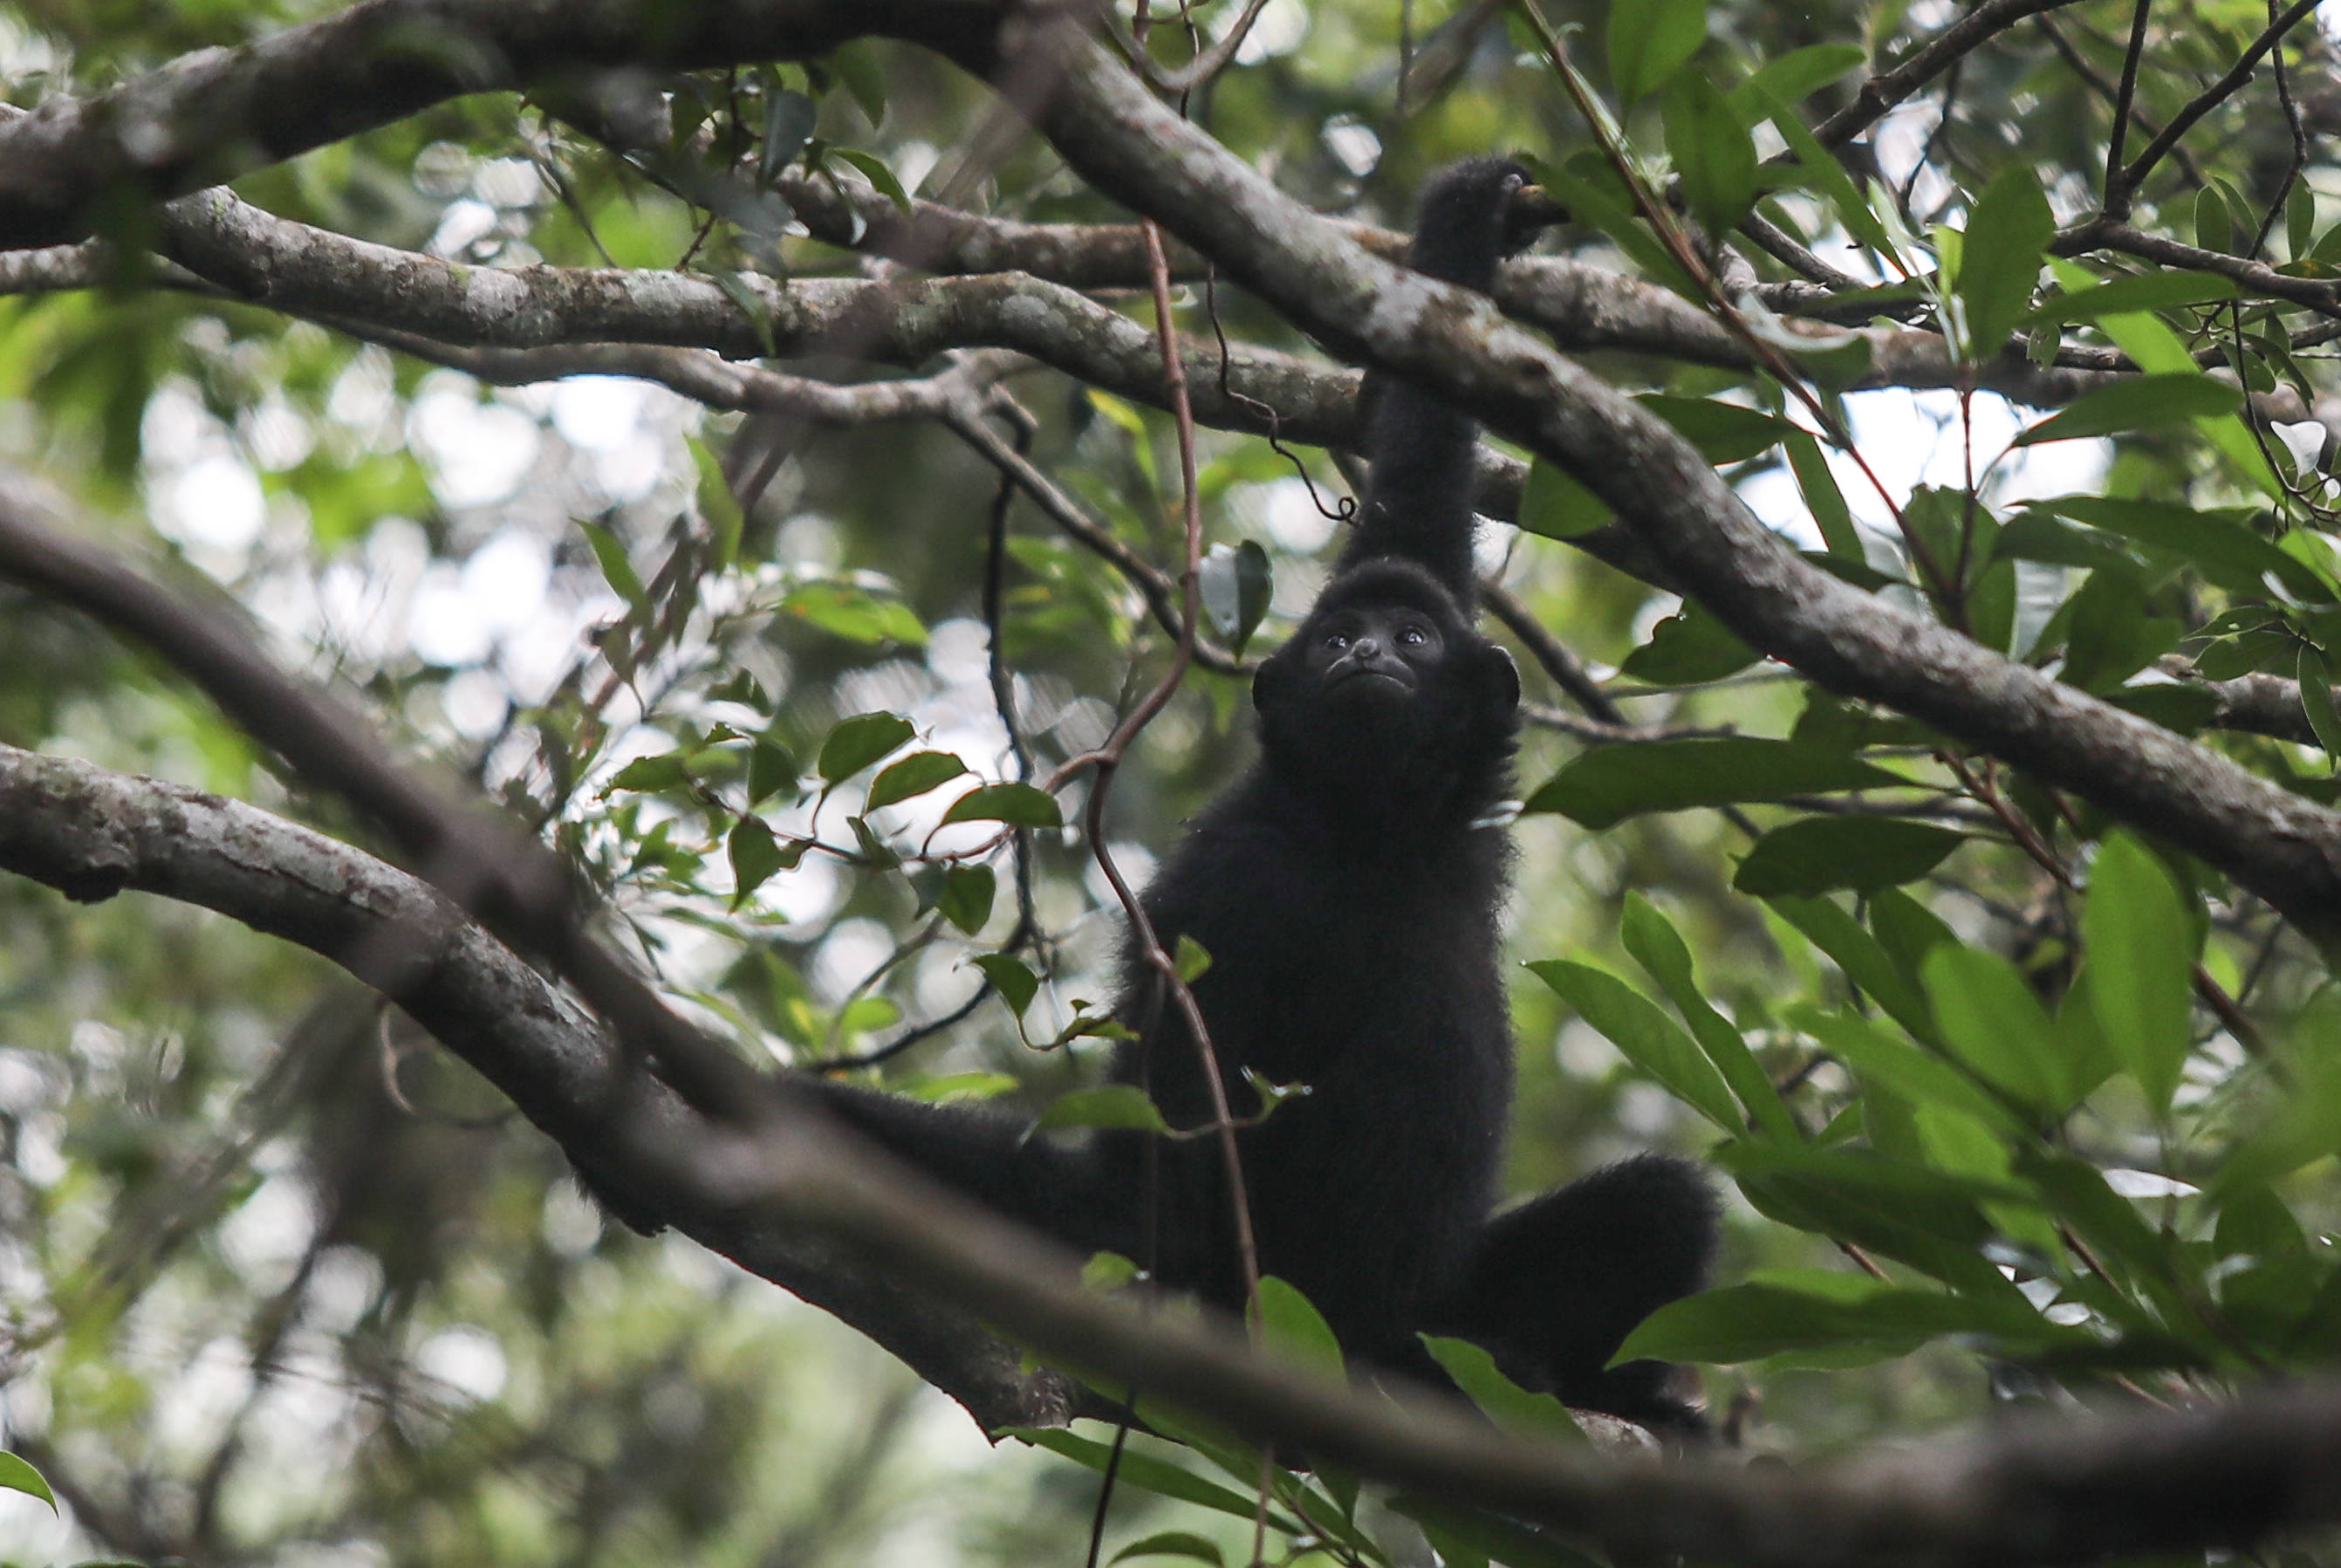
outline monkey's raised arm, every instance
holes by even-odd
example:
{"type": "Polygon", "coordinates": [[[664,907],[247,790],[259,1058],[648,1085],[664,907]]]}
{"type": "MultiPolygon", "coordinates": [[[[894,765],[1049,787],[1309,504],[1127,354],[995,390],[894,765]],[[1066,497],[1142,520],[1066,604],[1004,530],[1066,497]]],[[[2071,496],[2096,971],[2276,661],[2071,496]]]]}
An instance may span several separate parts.
{"type": "MultiPolygon", "coordinates": [[[[1377,389],[1364,446],[1372,474],[1355,530],[1340,561],[1343,570],[1368,559],[1394,556],[1414,561],[1433,573],[1468,611],[1475,599],[1472,566],[1473,514],[1470,501],[1478,424],[1437,397],[1399,378],[1374,375],[1369,386],[1377,389]]],[[[1483,293],[1490,288],[1499,262],[1561,215],[1516,162],[1481,157],[1450,166],[1427,183],[1421,194],[1409,265],[1428,275],[1483,293]]]]}

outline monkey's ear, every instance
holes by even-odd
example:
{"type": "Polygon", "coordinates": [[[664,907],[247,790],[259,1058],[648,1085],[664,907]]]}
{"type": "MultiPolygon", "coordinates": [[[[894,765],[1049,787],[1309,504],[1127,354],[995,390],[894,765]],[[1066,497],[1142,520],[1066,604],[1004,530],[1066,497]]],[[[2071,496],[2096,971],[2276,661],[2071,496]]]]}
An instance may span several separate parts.
{"type": "Polygon", "coordinates": [[[1520,681],[1515,662],[1508,650],[1499,644],[1487,644],[1480,673],[1482,686],[1491,707],[1508,714],[1517,708],[1521,694],[1520,681]]]}

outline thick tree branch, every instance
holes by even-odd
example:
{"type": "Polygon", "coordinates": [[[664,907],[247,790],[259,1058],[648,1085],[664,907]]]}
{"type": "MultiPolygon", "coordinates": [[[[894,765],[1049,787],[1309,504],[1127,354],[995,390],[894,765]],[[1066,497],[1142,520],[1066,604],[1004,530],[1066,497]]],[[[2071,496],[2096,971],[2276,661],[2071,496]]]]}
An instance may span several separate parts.
{"type": "MultiPolygon", "coordinates": [[[[623,1054],[592,1016],[426,884],[360,851],[242,804],[174,785],[0,746],[0,866],[90,903],[125,890],[151,893],[217,912],[322,954],[403,1008],[417,1024],[494,1083],[527,1117],[589,1166],[605,1169],[621,1155],[603,1125],[613,1100],[682,1148],[712,1132],[665,1084],[628,1067],[623,1054]]],[[[696,1239],[851,1323],[902,1357],[987,1425],[1061,1422],[1070,1411],[1070,1389],[1060,1378],[1022,1374],[1017,1355],[963,1315],[852,1265],[820,1238],[710,1212],[686,1221],[696,1239]]]]}
{"type": "Polygon", "coordinates": [[[174,197],[250,168],[283,160],[464,95],[585,71],[701,67],[748,61],[814,57],[856,36],[887,33],[984,59],[999,17],[986,0],[710,0],[681,7],[660,0],[367,0],[344,11],[236,48],[199,51],[99,95],[52,97],[33,113],[0,124],[0,249],[45,245],[88,237],[102,213],[128,211],[131,201],[174,197]]]}

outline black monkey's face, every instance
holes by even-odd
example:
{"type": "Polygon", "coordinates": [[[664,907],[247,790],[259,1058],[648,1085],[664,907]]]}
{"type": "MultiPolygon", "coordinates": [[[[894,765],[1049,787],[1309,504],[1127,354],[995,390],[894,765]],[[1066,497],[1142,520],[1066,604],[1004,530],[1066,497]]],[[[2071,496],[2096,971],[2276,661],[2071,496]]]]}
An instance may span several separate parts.
{"type": "Polygon", "coordinates": [[[1329,693],[1353,688],[1356,696],[1370,700],[1377,695],[1410,700],[1428,685],[1446,658],[1446,640],[1434,616],[1406,604],[1364,604],[1340,607],[1313,623],[1301,655],[1310,680],[1329,693]]]}
{"type": "Polygon", "coordinates": [[[1282,777],[1350,812],[1397,808],[1476,812],[1500,789],[1516,722],[1519,680],[1506,652],[1478,634],[1435,577],[1410,562],[1378,560],[1359,564],[1335,580],[1293,639],[1263,664],[1253,688],[1268,760],[1282,777]]]}

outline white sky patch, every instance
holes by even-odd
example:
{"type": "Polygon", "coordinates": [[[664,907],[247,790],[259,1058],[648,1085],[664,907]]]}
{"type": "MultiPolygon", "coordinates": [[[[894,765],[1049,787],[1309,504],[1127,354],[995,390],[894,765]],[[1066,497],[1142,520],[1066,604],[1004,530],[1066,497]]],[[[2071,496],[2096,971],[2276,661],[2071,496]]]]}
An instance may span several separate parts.
{"type": "Polygon", "coordinates": [[[1335,158],[1354,176],[1362,178],[1377,166],[1382,155],[1383,143],[1371,129],[1352,117],[1344,116],[1329,123],[1321,134],[1324,145],[1335,158]]]}
{"type": "Polygon", "coordinates": [[[166,480],[154,504],[154,522],[160,533],[185,546],[225,553],[247,551],[260,538],[266,518],[265,500],[259,481],[248,464],[231,455],[221,454],[200,458],[166,480]]]}
{"type": "MultiPolygon", "coordinates": [[[[1297,554],[1312,554],[1330,541],[1339,525],[1337,519],[1327,515],[1307,483],[1297,475],[1270,482],[1256,487],[1258,511],[1268,532],[1281,549],[1297,554]]],[[[1332,497],[1322,497],[1329,505],[1333,504],[1332,497]]]]}
{"type": "Polygon", "coordinates": [[[894,951],[895,944],[886,926],[873,919],[859,918],[841,922],[816,950],[809,977],[815,994],[832,1005],[842,1002],[852,990],[894,951]]]}
{"type": "Polygon", "coordinates": [[[593,486],[610,502],[621,504],[639,501],[648,496],[668,473],[666,445],[652,432],[639,429],[631,439],[617,446],[588,454],[593,486]]]}
{"type": "Polygon", "coordinates": [[[2156,1173],[2127,1168],[2111,1168],[2103,1173],[2107,1184],[2119,1196],[2135,1199],[2188,1197],[2196,1194],[2201,1190],[2190,1183],[2156,1173]]]}
{"type": "Polygon", "coordinates": [[[965,616],[941,621],[931,628],[926,651],[928,670],[945,685],[989,685],[989,628],[981,621],[965,616]]]}
{"type": "Polygon", "coordinates": [[[303,1324],[317,1333],[339,1335],[353,1331],[383,1289],[384,1272],[379,1262],[364,1249],[345,1243],[329,1248],[321,1255],[308,1280],[304,1303],[303,1324]]]}
{"type": "Polygon", "coordinates": [[[526,158],[511,157],[485,160],[478,165],[472,177],[472,188],[481,201],[498,208],[523,208],[536,204],[543,193],[543,180],[534,164],[526,158]]]}
{"type": "Polygon", "coordinates": [[[413,402],[409,417],[409,438],[426,463],[434,494],[450,508],[477,507],[505,499],[514,494],[533,467],[542,441],[538,424],[529,414],[503,404],[479,402],[467,377],[433,377],[426,383],[413,402]]]}
{"type": "Polygon", "coordinates": [[[461,569],[462,591],[472,600],[483,624],[493,633],[507,633],[529,623],[543,610],[553,566],[549,550],[543,539],[508,528],[498,533],[473,554],[461,569]]]}
{"type": "Polygon", "coordinates": [[[296,466],[309,455],[315,444],[312,423],[278,393],[272,393],[239,422],[239,434],[252,460],[265,472],[283,472],[296,466]]]}
{"type": "Polygon", "coordinates": [[[496,1339],[484,1330],[464,1323],[434,1333],[416,1348],[413,1357],[416,1366],[426,1374],[475,1402],[492,1401],[503,1391],[508,1373],[507,1362],[496,1339]]]}
{"type": "Polygon", "coordinates": [[[452,258],[494,231],[497,222],[496,209],[480,201],[466,198],[452,203],[443,215],[441,223],[425,247],[432,255],[452,258]]]}
{"type": "Polygon", "coordinates": [[[551,395],[551,417],[555,429],[569,444],[585,451],[600,452],[616,449],[633,438],[641,425],[648,389],[640,381],[611,376],[581,376],[558,383],[551,395]]]}
{"type": "Polygon", "coordinates": [[[1928,100],[1908,102],[1889,112],[1875,129],[1871,138],[1880,175],[1898,192],[1906,181],[1911,181],[1909,209],[1921,215],[1932,212],[1951,195],[1951,186],[1931,164],[1926,164],[1926,145],[1940,118],[1940,107],[1928,100]]]}
{"type": "Polygon", "coordinates": [[[518,701],[531,704],[547,699],[572,666],[587,634],[615,618],[625,607],[615,594],[601,589],[570,608],[564,616],[543,616],[509,634],[503,646],[500,666],[507,686],[518,701]]]}
{"type": "Polygon", "coordinates": [[[251,1392],[253,1380],[249,1359],[241,1344],[230,1337],[208,1341],[157,1396],[152,1408],[155,1440],[168,1452],[192,1459],[208,1452],[251,1392]]]}
{"type": "Polygon", "coordinates": [[[314,1200],[305,1182],[297,1174],[284,1173],[269,1177],[224,1223],[219,1233],[221,1251],[229,1263],[247,1276],[273,1272],[296,1259],[308,1243],[316,1222],[314,1200]]]}
{"type": "Polygon", "coordinates": [[[494,734],[503,723],[510,703],[504,683],[486,669],[473,668],[461,671],[448,679],[441,692],[441,708],[450,724],[461,734],[473,741],[485,741],[494,734]]]}
{"type": "Polygon", "coordinates": [[[460,569],[442,564],[428,569],[413,597],[408,637],[416,654],[433,664],[455,667],[475,664],[485,659],[493,647],[492,635],[463,585],[460,569]]]}
{"type": "Polygon", "coordinates": [[[784,924],[773,935],[799,939],[811,934],[839,904],[842,891],[836,864],[825,855],[809,854],[796,869],[775,875],[758,889],[753,903],[777,915],[784,924]]]}
{"type": "MultiPolygon", "coordinates": [[[[1306,7],[1297,0],[1270,0],[1236,51],[1234,58],[1238,65],[1250,65],[1298,48],[1308,32],[1310,17],[1306,7]]],[[[1210,34],[1216,42],[1242,13],[1242,6],[1230,3],[1218,15],[1226,20],[1210,34]]]]}

